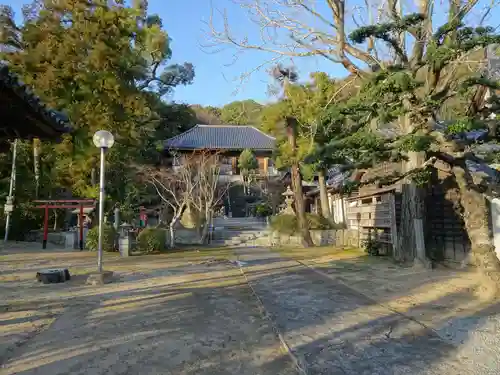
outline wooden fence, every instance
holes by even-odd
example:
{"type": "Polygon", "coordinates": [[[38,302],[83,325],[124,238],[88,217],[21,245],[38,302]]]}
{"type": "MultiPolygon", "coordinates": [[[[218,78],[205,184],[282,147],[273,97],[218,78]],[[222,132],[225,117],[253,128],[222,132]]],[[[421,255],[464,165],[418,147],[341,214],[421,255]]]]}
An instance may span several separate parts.
{"type": "Polygon", "coordinates": [[[348,198],[346,210],[347,223],[349,228],[357,228],[359,232],[359,239],[361,244],[364,241],[376,241],[374,242],[385,244],[384,248],[386,252],[393,251],[397,243],[397,228],[395,200],[393,191],[365,196],[357,196],[348,198]]]}

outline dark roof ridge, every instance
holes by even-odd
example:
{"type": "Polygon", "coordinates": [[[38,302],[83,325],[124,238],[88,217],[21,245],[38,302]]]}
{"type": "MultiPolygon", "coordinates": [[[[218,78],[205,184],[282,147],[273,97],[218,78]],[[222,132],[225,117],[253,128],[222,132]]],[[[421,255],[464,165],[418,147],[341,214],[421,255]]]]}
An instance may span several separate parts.
{"type": "Polygon", "coordinates": [[[251,128],[274,140],[276,140],[276,138],[264,132],[256,127],[252,125],[247,124],[243,125],[233,124],[216,124],[212,125],[206,124],[198,124],[194,126],[197,127],[219,127],[238,128],[244,127],[249,128],[251,128]]]}
{"type": "Polygon", "coordinates": [[[203,125],[199,124],[196,124],[196,125],[189,129],[179,134],[165,140],[163,141],[164,145],[168,144],[166,143],[169,142],[170,142],[180,137],[185,135],[190,132],[191,132],[195,129],[203,125]]]}
{"type": "Polygon", "coordinates": [[[210,125],[198,124],[184,132],[164,141],[165,148],[174,149],[192,149],[213,148],[242,150],[247,148],[257,150],[274,150],[276,139],[253,126],[249,125],[229,125],[225,124],[217,125],[210,125]]]}

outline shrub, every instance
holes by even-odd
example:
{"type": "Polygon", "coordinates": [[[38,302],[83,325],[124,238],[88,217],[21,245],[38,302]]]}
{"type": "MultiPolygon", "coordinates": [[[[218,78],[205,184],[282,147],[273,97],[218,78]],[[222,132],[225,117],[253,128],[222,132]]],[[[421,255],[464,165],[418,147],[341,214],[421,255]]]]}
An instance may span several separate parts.
{"type": "Polygon", "coordinates": [[[363,241],[362,246],[366,253],[373,256],[376,256],[380,255],[381,247],[382,249],[382,244],[373,239],[368,239],[363,241]]]}
{"type": "Polygon", "coordinates": [[[256,215],[259,217],[267,217],[271,215],[272,214],[272,210],[270,206],[267,204],[261,203],[256,206],[256,215]]]}
{"type": "Polygon", "coordinates": [[[332,229],[333,227],[332,223],[327,219],[322,216],[316,214],[306,213],[306,217],[308,221],[310,230],[325,230],[332,229]]]}
{"type": "MultiPolygon", "coordinates": [[[[299,231],[297,217],[294,215],[283,214],[272,217],[270,224],[272,229],[277,232],[285,234],[294,234],[299,231]]],[[[325,218],[320,215],[310,213],[306,213],[306,218],[308,221],[310,230],[320,230],[339,229],[339,225],[334,224],[329,220],[325,218]]]]}
{"type": "Polygon", "coordinates": [[[291,235],[297,232],[298,225],[296,215],[283,214],[281,215],[273,216],[270,221],[270,225],[273,230],[279,233],[287,234],[291,235]]]}
{"type": "MultiPolygon", "coordinates": [[[[103,247],[103,251],[110,252],[115,251],[115,246],[116,232],[113,226],[108,224],[104,224],[103,231],[103,236],[102,241],[103,247]]],[[[86,238],[86,248],[92,251],[98,251],[98,240],[99,226],[95,226],[88,231],[86,238]]]]}
{"type": "Polygon", "coordinates": [[[137,238],[137,247],[139,251],[146,253],[151,253],[157,251],[161,251],[165,250],[166,233],[165,230],[157,228],[146,228],[140,232],[137,238]]]}

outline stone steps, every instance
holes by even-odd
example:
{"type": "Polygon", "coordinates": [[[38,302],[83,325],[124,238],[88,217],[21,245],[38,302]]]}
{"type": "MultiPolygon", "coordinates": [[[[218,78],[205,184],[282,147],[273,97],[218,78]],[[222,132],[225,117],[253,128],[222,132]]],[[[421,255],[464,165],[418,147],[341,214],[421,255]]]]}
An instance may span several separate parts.
{"type": "Polygon", "coordinates": [[[212,244],[216,246],[239,246],[268,245],[268,239],[267,224],[266,220],[262,218],[250,217],[235,218],[235,217],[218,217],[213,220],[214,228],[212,244]]]}
{"type": "Polygon", "coordinates": [[[249,246],[254,245],[267,245],[269,241],[269,233],[265,230],[246,230],[242,231],[226,230],[216,230],[213,234],[212,244],[223,246],[247,245],[249,246]]]}
{"type": "Polygon", "coordinates": [[[224,218],[218,217],[213,220],[214,227],[219,228],[252,228],[254,227],[259,228],[263,228],[267,226],[267,222],[263,219],[250,217],[251,218],[224,218]]]}

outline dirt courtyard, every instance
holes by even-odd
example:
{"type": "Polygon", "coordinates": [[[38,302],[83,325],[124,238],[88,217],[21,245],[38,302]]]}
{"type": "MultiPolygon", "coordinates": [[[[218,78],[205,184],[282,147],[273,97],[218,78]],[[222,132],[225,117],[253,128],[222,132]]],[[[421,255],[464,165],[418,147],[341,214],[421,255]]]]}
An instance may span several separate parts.
{"type": "Polygon", "coordinates": [[[359,252],[316,248],[312,252],[301,249],[277,252],[264,249],[217,249],[145,256],[122,259],[116,254],[106,254],[104,261],[105,269],[114,271],[117,277],[111,285],[85,286],[86,275],[95,270],[96,254],[76,251],[68,252],[13,245],[0,251],[0,375],[21,374],[173,374],[177,375],[206,374],[241,374],[245,375],[318,374],[495,374],[500,362],[498,332],[500,311],[495,302],[478,300],[473,293],[479,282],[470,274],[459,271],[404,269],[382,259],[367,257],[359,252]],[[72,280],[63,284],[43,285],[35,281],[37,269],[67,267],[73,276],[72,280]]]}
{"type": "Polygon", "coordinates": [[[112,270],[119,276],[114,283],[102,287],[85,286],[85,274],[95,269],[96,253],[29,250],[11,250],[0,255],[0,352],[1,374],[183,374],[294,374],[294,365],[284,353],[268,321],[264,319],[256,300],[237,267],[226,262],[219,263],[216,259],[229,254],[220,251],[214,256],[194,252],[188,255],[158,255],[121,259],[116,255],[105,254],[105,269],[112,270]],[[67,266],[74,276],[71,281],[63,284],[42,285],[33,280],[37,269],[67,266]]]}

